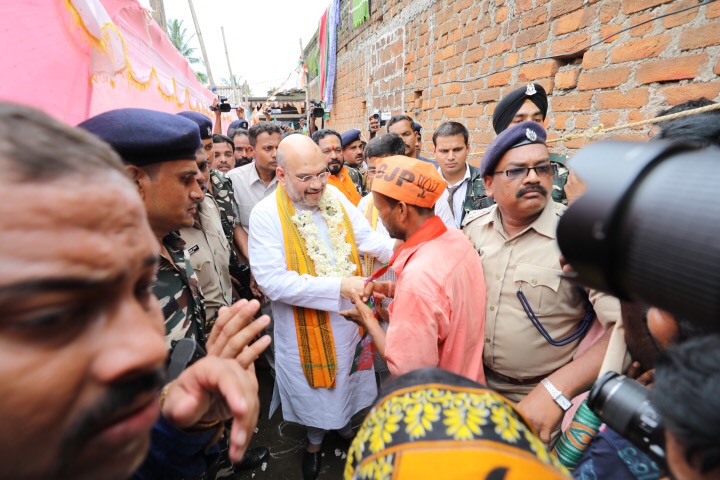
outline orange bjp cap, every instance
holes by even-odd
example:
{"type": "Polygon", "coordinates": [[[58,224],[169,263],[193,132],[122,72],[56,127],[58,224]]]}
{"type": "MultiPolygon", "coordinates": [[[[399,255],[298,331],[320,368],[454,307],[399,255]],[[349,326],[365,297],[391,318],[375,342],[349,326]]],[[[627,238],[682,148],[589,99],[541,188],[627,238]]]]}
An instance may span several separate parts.
{"type": "Polygon", "coordinates": [[[373,191],[402,202],[424,208],[433,207],[447,186],[446,182],[441,176],[435,166],[431,163],[400,155],[397,155],[381,159],[371,186],[373,191]]]}

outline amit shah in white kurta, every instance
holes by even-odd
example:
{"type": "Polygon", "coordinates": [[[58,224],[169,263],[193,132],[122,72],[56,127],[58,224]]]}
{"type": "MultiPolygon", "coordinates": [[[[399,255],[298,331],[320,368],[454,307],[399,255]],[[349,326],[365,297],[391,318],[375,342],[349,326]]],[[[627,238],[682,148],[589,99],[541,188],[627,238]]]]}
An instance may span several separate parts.
{"type": "MultiPolygon", "coordinates": [[[[284,420],[327,430],[342,429],[355,413],[371,404],[377,393],[374,370],[362,370],[349,375],[356,346],[360,339],[358,326],[339,315],[339,311],[353,308],[351,301],[340,298],[341,278],[301,275],[287,269],[283,232],[275,195],[270,195],[256,205],[250,215],[249,250],[252,272],[256,281],[270,300],[274,319],[276,378],[270,414],[281,404],[284,420]],[[295,306],[328,311],[334,339],[337,363],[336,386],[332,389],[310,387],[301,367],[293,310],[295,306]]],[[[341,201],[352,223],[359,254],[367,253],[378,258],[382,263],[387,262],[392,254],[395,240],[374,231],[362,214],[335,187],[327,185],[324,195],[334,195],[341,201]]],[[[325,243],[328,251],[333,255],[326,224],[318,208],[314,210],[313,217],[318,229],[318,238],[325,243]]],[[[354,274],[361,277],[362,271],[354,274]]],[[[295,204],[296,211],[302,210],[295,204]]]]}

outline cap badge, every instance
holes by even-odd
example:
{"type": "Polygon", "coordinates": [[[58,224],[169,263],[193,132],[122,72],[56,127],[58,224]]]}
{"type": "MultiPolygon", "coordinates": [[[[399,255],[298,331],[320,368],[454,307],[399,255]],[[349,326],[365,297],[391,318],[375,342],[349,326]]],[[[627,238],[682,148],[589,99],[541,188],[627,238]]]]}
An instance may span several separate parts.
{"type": "Polygon", "coordinates": [[[207,127],[207,135],[212,135],[212,129],[209,127],[207,127]]]}
{"type": "Polygon", "coordinates": [[[534,131],[529,128],[527,128],[525,133],[528,140],[532,141],[530,142],[535,142],[537,139],[537,135],[534,131]]]}
{"type": "Polygon", "coordinates": [[[534,84],[530,83],[532,84],[527,85],[526,90],[526,92],[525,92],[527,96],[532,96],[536,94],[537,92],[535,88],[534,84]]]}

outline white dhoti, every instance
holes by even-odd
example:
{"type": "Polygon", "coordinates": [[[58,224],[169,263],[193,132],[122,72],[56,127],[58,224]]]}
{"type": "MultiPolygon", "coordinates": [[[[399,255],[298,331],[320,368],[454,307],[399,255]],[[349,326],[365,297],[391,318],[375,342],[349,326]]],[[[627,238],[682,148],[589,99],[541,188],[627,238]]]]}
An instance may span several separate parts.
{"type": "MultiPolygon", "coordinates": [[[[257,283],[271,300],[274,322],[276,369],[276,379],[270,416],[281,403],[284,420],[327,430],[335,430],[343,428],[355,413],[371,404],[377,393],[373,370],[358,371],[349,375],[356,347],[360,339],[358,326],[336,313],[353,307],[350,302],[340,298],[341,278],[327,278],[302,275],[287,269],[283,232],[275,196],[271,195],[256,205],[250,216],[249,251],[252,272],[257,283]],[[293,305],[328,311],[334,340],[337,366],[335,388],[311,388],[301,366],[293,309],[293,305]]],[[[352,223],[358,251],[375,256],[384,262],[390,258],[395,241],[372,230],[366,219],[336,188],[327,185],[325,194],[334,195],[341,201],[352,223]]],[[[329,252],[333,255],[326,224],[318,209],[312,214],[318,229],[318,238],[324,242],[329,252]]]]}

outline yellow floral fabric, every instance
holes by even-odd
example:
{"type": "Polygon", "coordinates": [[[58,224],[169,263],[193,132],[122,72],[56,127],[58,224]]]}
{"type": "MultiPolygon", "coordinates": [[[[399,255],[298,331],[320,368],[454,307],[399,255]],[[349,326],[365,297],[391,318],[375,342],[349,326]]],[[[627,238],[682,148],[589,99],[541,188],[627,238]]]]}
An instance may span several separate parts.
{"type": "Polygon", "coordinates": [[[509,401],[500,395],[487,389],[431,384],[395,391],[377,403],[366,418],[350,448],[344,474],[344,479],[391,479],[395,480],[425,478],[502,478],[506,480],[529,478],[534,480],[567,478],[567,472],[548,451],[526,422],[514,409],[509,401]]]}

